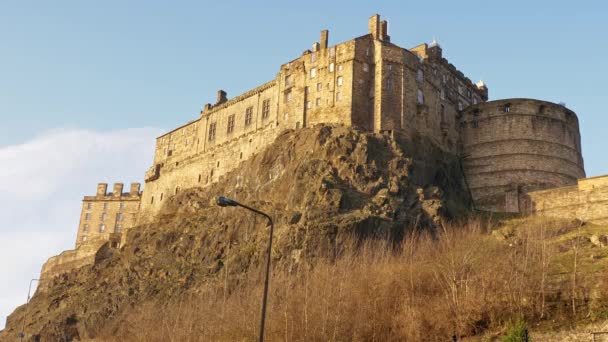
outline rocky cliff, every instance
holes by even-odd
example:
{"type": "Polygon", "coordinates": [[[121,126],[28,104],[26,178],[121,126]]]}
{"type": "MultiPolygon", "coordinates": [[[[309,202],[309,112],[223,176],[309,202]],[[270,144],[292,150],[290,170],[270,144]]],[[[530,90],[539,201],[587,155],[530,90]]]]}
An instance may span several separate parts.
{"type": "Polygon", "coordinates": [[[333,260],[347,247],[345,242],[373,237],[386,237],[399,242],[408,227],[432,227],[440,220],[466,213],[470,202],[457,156],[446,154],[421,138],[409,140],[399,136],[367,133],[339,126],[316,126],[311,128],[285,132],[268,148],[242,163],[239,168],[223,177],[219,182],[204,188],[183,189],[174,196],[166,199],[161,214],[149,223],[129,230],[122,248],[111,250],[91,266],[86,266],[53,279],[33,297],[28,307],[20,307],[8,318],[6,328],[0,335],[2,341],[15,340],[24,323],[27,340],[55,341],[93,338],[100,329],[127,308],[135,307],[146,301],[165,301],[201,291],[208,285],[216,281],[227,263],[231,265],[229,273],[235,281],[263,263],[268,231],[265,219],[239,208],[220,208],[213,203],[216,196],[225,195],[269,213],[275,220],[275,238],[273,246],[273,267],[290,270],[311,264],[317,258],[333,260]]]}

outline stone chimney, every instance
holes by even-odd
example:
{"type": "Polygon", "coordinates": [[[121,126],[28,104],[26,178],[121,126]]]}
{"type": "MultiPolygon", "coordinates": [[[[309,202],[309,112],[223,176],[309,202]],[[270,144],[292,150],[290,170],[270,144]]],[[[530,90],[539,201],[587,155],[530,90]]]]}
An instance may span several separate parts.
{"type": "Polygon", "coordinates": [[[98,183],[97,188],[96,196],[106,196],[107,190],[107,183],[98,183]]]}
{"type": "Polygon", "coordinates": [[[390,38],[388,34],[388,22],[385,20],[384,20],[380,22],[380,35],[379,39],[385,41],[390,41],[390,38]]]}
{"type": "Polygon", "coordinates": [[[215,105],[218,105],[226,102],[227,100],[227,93],[223,90],[219,89],[217,93],[217,99],[215,105]]]}
{"type": "Polygon", "coordinates": [[[122,195],[123,187],[123,183],[114,183],[113,187],[113,191],[112,193],[113,197],[119,197],[122,195]]]}
{"type": "Polygon", "coordinates": [[[375,39],[379,39],[380,33],[380,22],[379,24],[380,19],[380,15],[376,14],[369,18],[368,23],[368,28],[369,32],[373,37],[375,39]]]}
{"type": "Polygon", "coordinates": [[[320,48],[322,49],[326,49],[328,46],[328,41],[329,31],[327,30],[322,30],[320,34],[320,48]]]}
{"type": "Polygon", "coordinates": [[[130,186],[130,192],[129,190],[130,196],[139,196],[140,188],[140,183],[131,183],[130,186]]]}

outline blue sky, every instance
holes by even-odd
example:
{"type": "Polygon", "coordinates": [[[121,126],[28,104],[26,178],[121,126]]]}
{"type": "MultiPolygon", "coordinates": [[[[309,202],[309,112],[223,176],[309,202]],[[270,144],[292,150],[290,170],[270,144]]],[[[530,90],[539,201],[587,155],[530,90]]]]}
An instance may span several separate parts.
{"type": "Polygon", "coordinates": [[[587,175],[608,174],[608,160],[605,156],[607,119],[605,82],[608,78],[608,5],[598,1],[350,1],[86,1],[48,1],[0,0],[0,255],[1,259],[0,316],[4,316],[25,299],[29,279],[35,277],[45,259],[73,245],[81,196],[93,192],[97,181],[139,181],[152,157],[153,136],[196,118],[203,104],[214,100],[217,89],[223,88],[231,97],[275,77],[280,65],[296,57],[318,39],[320,29],[330,29],[330,45],[367,33],[367,18],[377,12],[389,21],[391,40],[400,46],[411,47],[437,38],[447,58],[474,81],[483,79],[490,88],[490,98],[527,97],[565,103],[579,115],[587,175]],[[18,247],[24,242],[31,244],[26,248],[18,247]]]}

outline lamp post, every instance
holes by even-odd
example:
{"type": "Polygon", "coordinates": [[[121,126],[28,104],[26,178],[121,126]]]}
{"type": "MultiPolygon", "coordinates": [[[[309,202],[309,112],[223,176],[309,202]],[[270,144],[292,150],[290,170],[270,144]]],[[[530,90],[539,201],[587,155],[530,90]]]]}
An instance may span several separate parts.
{"type": "Polygon", "coordinates": [[[31,297],[31,293],[32,283],[35,281],[39,281],[39,279],[31,279],[29,285],[28,294],[26,302],[25,311],[22,320],[22,327],[21,332],[19,336],[22,342],[25,336],[24,332],[26,319],[28,306],[31,297]]]}
{"type": "Polygon", "coordinates": [[[221,196],[217,198],[217,204],[222,207],[233,206],[239,206],[255,213],[263,216],[267,218],[270,227],[269,238],[267,253],[267,261],[264,288],[261,317],[260,328],[259,342],[264,342],[264,332],[266,311],[267,301],[269,282],[269,278],[271,258],[271,253],[273,233],[273,222],[271,217],[267,214],[263,212],[248,206],[226,197],[221,196]]]}

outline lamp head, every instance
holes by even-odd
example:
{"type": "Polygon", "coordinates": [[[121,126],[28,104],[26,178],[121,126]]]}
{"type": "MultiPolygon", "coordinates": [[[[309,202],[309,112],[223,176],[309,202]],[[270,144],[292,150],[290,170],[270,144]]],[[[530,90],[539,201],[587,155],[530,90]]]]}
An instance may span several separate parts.
{"type": "Polygon", "coordinates": [[[238,206],[238,202],[223,196],[219,196],[216,200],[217,205],[222,207],[233,206],[238,206]]]}

